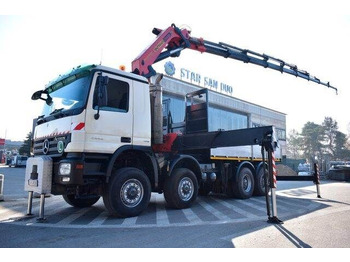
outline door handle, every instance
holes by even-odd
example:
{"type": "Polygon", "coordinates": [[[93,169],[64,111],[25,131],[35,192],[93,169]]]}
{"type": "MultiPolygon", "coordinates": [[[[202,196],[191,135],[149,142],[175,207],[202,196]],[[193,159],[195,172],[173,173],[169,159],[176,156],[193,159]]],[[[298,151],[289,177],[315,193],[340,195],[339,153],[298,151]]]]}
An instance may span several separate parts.
{"type": "Polygon", "coordinates": [[[124,143],[131,143],[131,138],[129,137],[121,137],[121,142],[124,143]]]}

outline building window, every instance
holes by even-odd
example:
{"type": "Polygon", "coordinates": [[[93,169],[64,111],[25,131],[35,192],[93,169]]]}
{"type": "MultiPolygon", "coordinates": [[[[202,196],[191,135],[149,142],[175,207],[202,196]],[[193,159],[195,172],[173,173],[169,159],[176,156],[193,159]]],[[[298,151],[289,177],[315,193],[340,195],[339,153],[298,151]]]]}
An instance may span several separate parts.
{"type": "MultiPolygon", "coordinates": [[[[183,97],[181,100],[181,98],[174,96],[167,95],[163,94],[163,101],[168,100],[170,101],[167,104],[168,108],[166,109],[170,111],[173,122],[176,123],[183,122],[185,117],[185,101],[183,97]]],[[[164,109],[162,114],[166,113],[164,109]]]]}
{"type": "Polygon", "coordinates": [[[286,140],[286,130],[278,128],[276,128],[277,136],[279,140],[287,141],[286,140]]]}
{"type": "Polygon", "coordinates": [[[247,128],[248,126],[248,116],[243,114],[213,107],[209,107],[209,131],[216,131],[221,129],[224,130],[233,130],[247,128]]]}
{"type": "MultiPolygon", "coordinates": [[[[208,114],[209,116],[209,131],[216,131],[221,129],[224,130],[232,130],[246,128],[248,127],[248,116],[243,114],[222,109],[216,107],[210,106],[208,114]]],[[[163,94],[163,101],[170,100],[167,104],[167,108],[170,112],[174,123],[178,123],[184,121],[185,115],[185,99],[173,96],[167,94],[163,94]]],[[[163,114],[167,111],[164,107],[163,114]]]]}
{"type": "MultiPolygon", "coordinates": [[[[279,128],[275,128],[277,135],[278,140],[285,141],[286,141],[286,130],[284,129],[279,128]]],[[[252,123],[252,127],[260,127],[264,126],[264,125],[256,123],[252,123]]]]}

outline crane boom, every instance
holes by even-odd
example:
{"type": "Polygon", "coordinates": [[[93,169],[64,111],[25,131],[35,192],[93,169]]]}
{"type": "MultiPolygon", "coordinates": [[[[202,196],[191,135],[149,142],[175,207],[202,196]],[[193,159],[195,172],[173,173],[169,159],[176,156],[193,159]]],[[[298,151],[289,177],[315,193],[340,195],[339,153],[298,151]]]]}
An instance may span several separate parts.
{"type": "Polygon", "coordinates": [[[202,53],[204,52],[241,61],[245,63],[251,63],[265,68],[269,68],[280,72],[290,74],[328,87],[335,90],[337,93],[337,89],[328,82],[324,82],[304,70],[301,70],[295,65],[287,63],[282,60],[265,54],[261,54],[247,49],[243,49],[227,44],[221,42],[217,43],[212,42],[199,38],[191,37],[190,32],[186,29],[180,29],[173,24],[165,30],[156,29],[158,28],[153,29],[153,33],[157,35],[157,37],[152,44],[141,53],[132,63],[132,71],[137,74],[142,75],[148,78],[152,76],[156,73],[151,65],[169,57],[177,57],[180,55],[181,51],[187,48],[198,51],[202,53]]]}

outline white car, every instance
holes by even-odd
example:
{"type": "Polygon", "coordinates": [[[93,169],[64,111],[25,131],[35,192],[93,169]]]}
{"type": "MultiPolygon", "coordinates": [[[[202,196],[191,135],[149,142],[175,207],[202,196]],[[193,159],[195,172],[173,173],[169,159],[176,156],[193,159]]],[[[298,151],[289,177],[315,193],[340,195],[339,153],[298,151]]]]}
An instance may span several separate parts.
{"type": "Polygon", "coordinates": [[[309,172],[298,172],[298,176],[311,176],[311,173],[309,172]]]}
{"type": "Polygon", "coordinates": [[[12,167],[26,166],[26,164],[28,157],[26,156],[16,155],[14,156],[13,156],[11,161],[9,165],[9,167],[14,166],[12,167]]]}

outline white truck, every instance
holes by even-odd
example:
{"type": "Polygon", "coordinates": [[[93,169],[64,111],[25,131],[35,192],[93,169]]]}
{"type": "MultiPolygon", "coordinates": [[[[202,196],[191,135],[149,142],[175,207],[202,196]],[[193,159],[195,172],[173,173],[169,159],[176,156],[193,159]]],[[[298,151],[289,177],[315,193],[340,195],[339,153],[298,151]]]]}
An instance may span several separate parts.
{"type": "MultiPolygon", "coordinates": [[[[162,97],[161,76],[155,73],[150,65],[169,56],[177,56],[182,49],[187,48],[232,58],[300,76],[312,81],[311,76],[280,60],[264,55],[258,62],[259,54],[236,48],[221,43],[217,44],[190,37],[188,31],[173,25],[165,30],[153,30],[157,37],[153,44],[133,61],[133,72],[130,73],[99,65],[89,65],[76,68],[47,85],[45,89],[33,93],[32,100],[40,99],[45,101],[42,115],[37,119],[35,129],[33,133],[35,158],[42,158],[46,161],[37,161],[27,165],[27,173],[35,174],[41,169],[38,164],[49,160],[52,165],[44,176],[52,177],[50,192],[55,195],[62,195],[66,202],[77,207],[86,207],[95,204],[102,195],[105,206],[111,215],[122,217],[136,216],[146,209],[150,200],[151,192],[163,193],[169,206],[176,208],[187,208],[193,204],[198,194],[206,195],[211,191],[222,193],[241,198],[250,198],[254,193],[261,195],[266,193],[267,180],[264,174],[264,152],[261,158],[251,155],[245,155],[243,159],[232,160],[216,159],[212,157],[211,149],[238,146],[255,146],[253,151],[251,147],[250,152],[258,150],[261,157],[261,148],[272,151],[276,148],[277,140],[272,126],[236,130],[208,132],[208,95],[205,89],[186,95],[187,102],[186,113],[183,123],[173,123],[162,115],[162,97]],[[182,132],[170,132],[174,126],[182,132]],[[279,61],[280,66],[268,61],[279,61]],[[164,135],[164,126],[168,127],[164,135]]],[[[36,175],[27,181],[31,186],[41,184],[34,180],[43,176],[36,175]]]]}
{"type": "Polygon", "coordinates": [[[9,167],[25,167],[27,162],[28,157],[27,156],[19,155],[15,155],[11,157],[11,160],[9,164],[9,167]]]}

